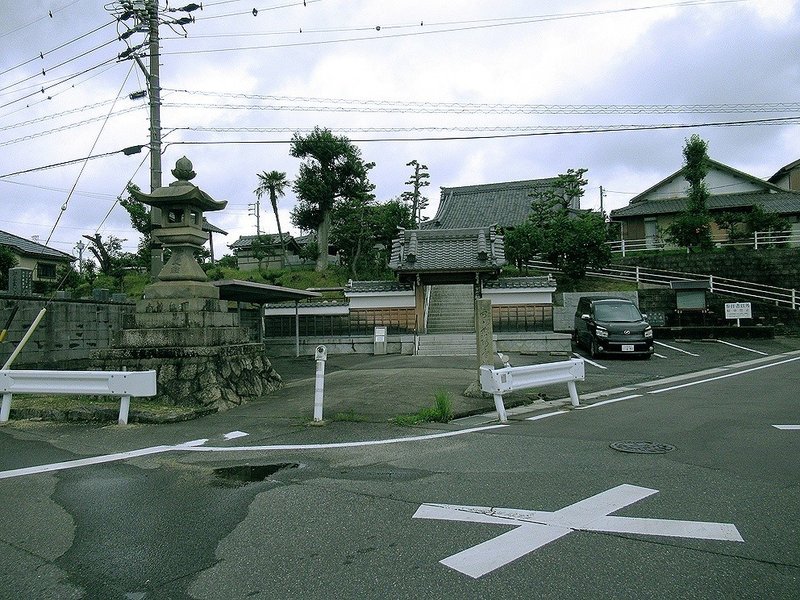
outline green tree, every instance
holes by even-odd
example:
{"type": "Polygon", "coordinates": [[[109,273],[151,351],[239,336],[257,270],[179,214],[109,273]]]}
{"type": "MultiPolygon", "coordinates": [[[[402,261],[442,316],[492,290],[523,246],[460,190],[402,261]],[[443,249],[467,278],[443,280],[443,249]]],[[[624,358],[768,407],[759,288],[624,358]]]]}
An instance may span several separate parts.
{"type": "Polygon", "coordinates": [[[674,244],[685,247],[691,252],[697,249],[708,249],[713,246],[710,223],[711,217],[706,205],[709,194],[704,182],[709,169],[708,144],[696,134],[687,139],[683,150],[684,162],[683,173],[684,177],[689,183],[686,209],[676,217],[667,229],[669,240],[674,244]]]}
{"type": "Polygon", "coordinates": [[[138,266],[147,269],[150,267],[150,262],[152,235],[152,226],[149,207],[138,200],[133,196],[132,191],[140,191],[140,187],[130,182],[127,187],[128,196],[124,198],[119,196],[118,200],[119,204],[128,212],[132,227],[141,235],[137,246],[138,266]]]}
{"type": "Polygon", "coordinates": [[[260,182],[254,192],[259,200],[264,194],[268,192],[276,220],[278,232],[282,250],[281,261],[281,267],[285,266],[286,256],[286,242],[283,237],[278,210],[278,198],[285,196],[285,191],[290,183],[286,177],[286,173],[274,170],[269,172],[265,171],[257,175],[260,182]]]}
{"type": "Polygon", "coordinates": [[[506,234],[506,240],[510,239],[510,257],[519,267],[536,256],[541,256],[565,274],[570,280],[581,279],[589,268],[600,269],[610,262],[611,253],[608,244],[608,232],[604,215],[595,211],[579,211],[569,208],[579,204],[587,182],[584,178],[587,169],[570,169],[565,173],[559,175],[550,187],[534,193],[528,221],[520,227],[506,234]]]}
{"type": "Polygon", "coordinates": [[[18,263],[17,257],[11,250],[11,249],[5,246],[0,246],[0,290],[7,290],[9,281],[9,269],[16,267],[18,263]]]}
{"type": "Polygon", "coordinates": [[[98,262],[100,273],[113,277],[121,277],[123,268],[130,265],[132,258],[130,254],[122,252],[122,244],[125,240],[112,235],[105,241],[100,234],[95,234],[82,236],[90,242],[88,249],[98,262]]]}
{"type": "Polygon", "coordinates": [[[422,221],[421,212],[429,205],[429,199],[421,194],[421,189],[430,185],[429,178],[428,167],[420,163],[415,159],[406,164],[406,166],[414,166],[414,171],[410,177],[410,179],[404,183],[412,186],[412,190],[403,192],[400,197],[410,204],[414,221],[414,228],[418,227],[422,221]]]}
{"type": "Polygon", "coordinates": [[[375,186],[369,181],[368,172],[375,164],[364,162],[359,149],[343,136],[335,136],[327,129],[315,127],[313,131],[304,136],[294,133],[289,154],[302,160],[298,175],[292,187],[300,200],[292,213],[293,223],[302,230],[315,230],[318,249],[316,270],[321,271],[327,267],[332,211],[338,199],[359,199],[370,195],[375,186]]]}

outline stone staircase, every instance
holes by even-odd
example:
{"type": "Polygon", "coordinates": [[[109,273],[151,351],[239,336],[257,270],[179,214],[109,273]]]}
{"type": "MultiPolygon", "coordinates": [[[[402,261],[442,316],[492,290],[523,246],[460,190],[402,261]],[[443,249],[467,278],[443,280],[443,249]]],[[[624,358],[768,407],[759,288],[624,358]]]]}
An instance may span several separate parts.
{"type": "Polygon", "coordinates": [[[466,333],[464,334],[429,334],[419,336],[419,343],[416,354],[419,356],[477,356],[476,338],[474,333],[466,333]]]}
{"type": "Polygon", "coordinates": [[[426,334],[420,336],[417,355],[426,356],[473,356],[477,354],[474,324],[474,298],[472,285],[436,285],[431,288],[431,292],[426,334]]]}
{"type": "Polygon", "coordinates": [[[474,294],[472,285],[438,285],[432,286],[431,291],[427,325],[427,334],[436,334],[474,333],[474,294]]]}

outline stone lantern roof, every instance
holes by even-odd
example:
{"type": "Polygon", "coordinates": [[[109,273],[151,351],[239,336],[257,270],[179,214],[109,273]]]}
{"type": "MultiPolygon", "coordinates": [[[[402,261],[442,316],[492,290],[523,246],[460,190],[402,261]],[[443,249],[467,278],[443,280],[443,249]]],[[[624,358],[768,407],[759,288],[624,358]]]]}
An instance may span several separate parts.
{"type": "Polygon", "coordinates": [[[198,208],[203,211],[215,211],[225,209],[227,201],[216,201],[208,194],[189,181],[197,175],[190,160],[185,156],[176,161],[176,166],[171,172],[178,179],[167,186],[160,187],[148,194],[140,191],[131,191],[132,195],[138,200],[145,204],[158,208],[165,208],[180,205],[198,208]]]}

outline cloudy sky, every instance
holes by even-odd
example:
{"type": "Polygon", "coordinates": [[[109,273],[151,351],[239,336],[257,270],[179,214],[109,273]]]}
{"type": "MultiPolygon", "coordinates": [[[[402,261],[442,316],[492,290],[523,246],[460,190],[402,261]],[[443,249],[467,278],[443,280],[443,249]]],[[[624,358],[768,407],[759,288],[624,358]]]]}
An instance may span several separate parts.
{"type": "MultiPolygon", "coordinates": [[[[405,191],[412,158],[429,166],[429,218],[435,214],[441,187],[552,177],[571,168],[589,169],[583,208],[599,208],[602,185],[606,211],[626,205],[629,199],[681,167],[684,140],[695,132],[708,141],[711,158],[764,179],[800,157],[800,37],[791,25],[800,19],[799,0],[539,0],[208,0],[185,28],[160,26],[164,185],[173,180],[169,172],[179,157],[189,156],[198,175],[193,182],[229,207],[206,216],[230,235],[214,239],[217,251],[240,235],[256,233],[255,219],[248,214],[259,172],[276,169],[293,179],[300,163],[289,155],[291,133],[320,125],[356,141],[365,159],[377,164],[370,174],[380,201],[395,198],[405,191]]],[[[117,199],[129,180],[149,190],[148,152],[126,156],[121,149],[149,143],[147,99],[130,100],[130,94],[146,88],[143,74],[133,60],[116,60],[119,53],[144,41],[141,32],[119,40],[133,20],[118,23],[119,1],[104,5],[96,0],[10,0],[0,3],[0,229],[71,252],[82,234],[97,232],[126,239],[125,247],[134,251],[138,239],[117,199]]],[[[268,202],[262,209],[261,230],[277,232],[268,202]]],[[[295,198],[291,190],[280,202],[284,230],[295,198]]],[[[164,20],[184,18],[187,12],[164,12],[164,20]]],[[[171,9],[190,4],[172,0],[171,9]]]]}

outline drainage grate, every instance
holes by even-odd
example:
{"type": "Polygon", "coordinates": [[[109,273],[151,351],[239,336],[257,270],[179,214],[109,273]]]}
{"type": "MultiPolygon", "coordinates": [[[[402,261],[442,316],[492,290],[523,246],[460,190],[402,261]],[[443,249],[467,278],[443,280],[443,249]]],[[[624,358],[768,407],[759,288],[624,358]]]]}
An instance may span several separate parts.
{"type": "Polygon", "coordinates": [[[218,478],[224,480],[237,483],[246,483],[263,481],[279,471],[287,469],[294,469],[300,466],[298,463],[276,463],[278,464],[254,465],[242,465],[227,467],[217,468],[213,470],[213,474],[218,478]]]}
{"type": "Polygon", "coordinates": [[[668,444],[645,441],[618,441],[610,444],[611,448],[621,452],[645,454],[663,454],[675,450],[675,446],[668,444]]]}

